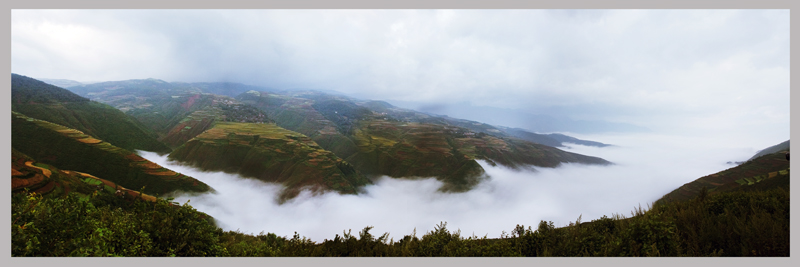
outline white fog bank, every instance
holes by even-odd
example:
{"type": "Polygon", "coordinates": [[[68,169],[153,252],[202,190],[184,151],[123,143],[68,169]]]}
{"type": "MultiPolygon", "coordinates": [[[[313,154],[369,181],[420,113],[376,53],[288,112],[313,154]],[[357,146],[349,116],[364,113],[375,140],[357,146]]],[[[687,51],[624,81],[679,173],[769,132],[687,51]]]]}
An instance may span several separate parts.
{"type": "Polygon", "coordinates": [[[174,200],[181,203],[191,200],[190,205],[214,217],[224,230],[238,230],[245,233],[269,232],[291,237],[294,232],[318,242],[350,229],[355,234],[366,226],[375,226],[371,233],[377,235],[387,232],[396,240],[412,233],[415,228],[418,238],[441,222],[446,222],[449,230],[460,229],[463,236],[475,235],[496,238],[504,231],[508,233],[518,224],[535,227],[540,220],[553,221],[556,226],[564,226],[582,216],[582,222],[619,214],[628,217],[636,206],[646,207],[657,199],[681,185],[706,175],[732,167],[724,162],[745,160],[764,147],[732,146],[720,140],[698,138],[640,134],[632,135],[579,136],[579,138],[614,144],[613,147],[598,148],[569,144],[567,151],[600,157],[615,163],[611,166],[594,166],[578,164],[564,164],[557,168],[537,168],[533,171],[517,171],[481,163],[491,177],[467,193],[441,193],[436,191],[442,184],[434,179],[414,180],[383,178],[364,188],[366,193],[358,195],[341,195],[334,193],[312,196],[306,192],[280,206],[274,199],[281,186],[218,172],[204,172],[167,161],[166,157],[148,152],[139,152],[142,156],[158,164],[201,180],[214,188],[217,192],[193,196],[178,196],[174,200]]]}

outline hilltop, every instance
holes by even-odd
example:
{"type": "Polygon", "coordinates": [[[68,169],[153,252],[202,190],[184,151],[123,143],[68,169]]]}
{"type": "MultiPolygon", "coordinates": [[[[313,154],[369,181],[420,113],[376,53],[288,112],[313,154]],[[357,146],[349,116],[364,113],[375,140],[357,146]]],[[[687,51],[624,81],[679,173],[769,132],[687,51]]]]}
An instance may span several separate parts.
{"type": "Polygon", "coordinates": [[[192,139],[179,147],[169,155],[170,159],[189,163],[203,170],[220,171],[235,173],[265,181],[280,183],[286,186],[280,197],[281,201],[296,196],[301,189],[310,189],[314,192],[332,190],[347,194],[356,194],[359,187],[371,183],[349,164],[330,152],[323,149],[307,137],[301,134],[284,129],[273,124],[240,123],[232,122],[217,122],[215,126],[192,139]]]}
{"type": "Polygon", "coordinates": [[[12,111],[18,112],[30,117],[51,122],[76,129],[95,138],[102,139],[112,143],[117,146],[130,150],[145,150],[163,153],[171,151],[167,146],[157,140],[154,132],[137,120],[108,105],[92,101],[66,90],[22,75],[12,74],[11,96],[12,100],[11,107],[12,111]]]}
{"type": "Polygon", "coordinates": [[[770,154],[776,153],[782,151],[789,151],[790,147],[790,140],[788,140],[781,143],[761,150],[749,159],[747,160],[749,161],[760,157],[765,155],[770,154]]]}

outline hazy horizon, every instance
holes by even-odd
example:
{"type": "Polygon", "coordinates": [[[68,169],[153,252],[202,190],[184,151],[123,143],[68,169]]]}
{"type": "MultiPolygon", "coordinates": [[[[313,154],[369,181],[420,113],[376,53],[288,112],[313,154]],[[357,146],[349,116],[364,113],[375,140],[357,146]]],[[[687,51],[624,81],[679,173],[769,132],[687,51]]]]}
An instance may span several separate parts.
{"type": "Polygon", "coordinates": [[[452,117],[479,118],[479,114],[467,114],[470,106],[482,110],[511,109],[498,123],[535,124],[530,114],[564,118],[564,121],[596,121],[637,126],[663,134],[735,135],[737,143],[778,143],[789,138],[789,10],[270,10],[15,10],[11,11],[11,66],[14,73],[33,77],[87,81],[103,81],[154,78],[169,81],[200,82],[236,82],[279,89],[306,88],[335,91],[365,99],[418,103],[411,108],[440,108],[439,112],[452,117]]]}

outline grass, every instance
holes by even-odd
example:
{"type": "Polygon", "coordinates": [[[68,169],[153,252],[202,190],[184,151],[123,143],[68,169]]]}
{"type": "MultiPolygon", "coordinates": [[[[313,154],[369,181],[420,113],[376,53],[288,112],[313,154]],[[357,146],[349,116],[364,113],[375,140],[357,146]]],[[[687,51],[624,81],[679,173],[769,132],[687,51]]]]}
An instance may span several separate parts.
{"type": "Polygon", "coordinates": [[[325,150],[305,135],[285,129],[274,124],[264,124],[225,122],[218,122],[215,127],[206,131],[180,147],[169,155],[170,159],[186,162],[204,170],[229,172],[266,181],[282,183],[288,187],[280,197],[282,201],[295,196],[303,186],[310,186],[316,190],[331,190],[351,194],[356,193],[358,187],[370,183],[367,179],[354,170],[352,166],[329,151],[325,150]]]}
{"type": "Polygon", "coordinates": [[[12,111],[12,146],[21,152],[39,159],[43,163],[92,174],[108,179],[129,188],[138,188],[146,187],[145,192],[155,195],[164,194],[176,190],[181,190],[191,192],[203,192],[210,189],[207,185],[193,178],[178,174],[181,178],[176,178],[174,172],[158,167],[164,171],[157,173],[149,173],[157,164],[148,161],[127,150],[115,146],[107,142],[83,142],[88,136],[79,131],[45,121],[34,119],[12,111]]]}

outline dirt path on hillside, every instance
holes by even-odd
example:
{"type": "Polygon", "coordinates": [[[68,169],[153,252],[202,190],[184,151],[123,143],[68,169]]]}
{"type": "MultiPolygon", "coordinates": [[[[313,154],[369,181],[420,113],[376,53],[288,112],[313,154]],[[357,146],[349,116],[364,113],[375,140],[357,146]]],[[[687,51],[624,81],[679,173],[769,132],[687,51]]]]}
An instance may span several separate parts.
{"type": "Polygon", "coordinates": [[[25,164],[26,166],[36,168],[42,170],[43,174],[49,179],[52,173],[50,170],[36,166],[32,164],[34,162],[30,161],[27,161],[25,164]]]}

